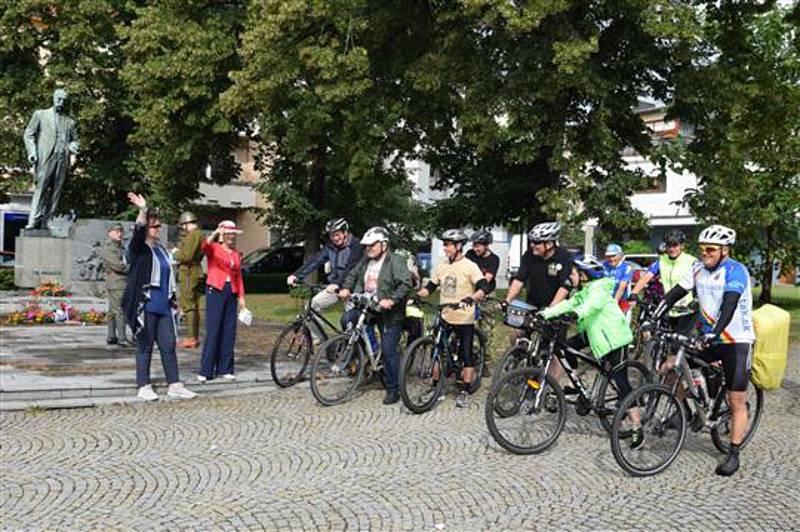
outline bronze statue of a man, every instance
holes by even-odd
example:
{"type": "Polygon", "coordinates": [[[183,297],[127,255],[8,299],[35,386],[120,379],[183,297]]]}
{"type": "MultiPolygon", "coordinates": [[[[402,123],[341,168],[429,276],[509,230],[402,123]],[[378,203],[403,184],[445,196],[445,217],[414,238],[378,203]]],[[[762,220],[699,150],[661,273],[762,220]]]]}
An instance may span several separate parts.
{"type": "Polygon", "coordinates": [[[78,150],[78,141],[74,120],[65,115],[65,107],[68,96],[66,90],[58,89],[53,92],[53,107],[35,111],[24,133],[24,140],[29,162],[34,163],[35,188],[29,219],[26,229],[47,229],[47,223],[55,212],[62,194],[70,162],[70,153],[76,154],[78,150]]]}

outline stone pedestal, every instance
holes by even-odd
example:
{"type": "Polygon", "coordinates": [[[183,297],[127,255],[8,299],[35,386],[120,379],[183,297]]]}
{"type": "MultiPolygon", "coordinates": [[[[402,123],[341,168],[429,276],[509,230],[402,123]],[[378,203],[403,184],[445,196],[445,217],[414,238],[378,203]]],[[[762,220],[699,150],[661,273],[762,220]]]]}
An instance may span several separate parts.
{"type": "Polygon", "coordinates": [[[15,266],[15,283],[18,287],[31,288],[50,281],[66,284],[70,277],[70,252],[68,239],[51,237],[48,230],[26,230],[16,241],[15,266]],[[30,233],[43,233],[47,236],[34,235],[30,233]]]}
{"type": "MultiPolygon", "coordinates": [[[[15,284],[21,288],[34,288],[45,282],[58,282],[75,294],[90,296],[103,296],[105,292],[104,287],[105,274],[101,261],[102,250],[107,238],[107,231],[116,222],[109,220],[88,219],[77,221],[66,230],[61,231],[39,230],[24,230],[16,240],[15,269],[15,284]]],[[[130,222],[122,222],[124,228],[125,248],[131,236],[134,224],[130,222]]],[[[169,232],[165,228],[162,232],[162,243],[166,245],[166,236],[169,232]]]]}

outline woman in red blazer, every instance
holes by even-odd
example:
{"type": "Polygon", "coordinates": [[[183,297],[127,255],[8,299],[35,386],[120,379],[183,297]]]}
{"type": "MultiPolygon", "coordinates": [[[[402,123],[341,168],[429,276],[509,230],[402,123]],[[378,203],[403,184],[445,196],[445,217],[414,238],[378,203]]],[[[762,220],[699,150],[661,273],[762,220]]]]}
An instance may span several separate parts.
{"type": "Polygon", "coordinates": [[[205,339],[201,359],[201,367],[197,379],[202,382],[220,375],[227,380],[234,380],[234,349],[236,337],[237,311],[246,308],[244,289],[241,271],[241,255],[236,249],[236,236],[242,232],[236,228],[235,222],[225,220],[217,228],[203,243],[202,248],[207,260],[205,339]]]}

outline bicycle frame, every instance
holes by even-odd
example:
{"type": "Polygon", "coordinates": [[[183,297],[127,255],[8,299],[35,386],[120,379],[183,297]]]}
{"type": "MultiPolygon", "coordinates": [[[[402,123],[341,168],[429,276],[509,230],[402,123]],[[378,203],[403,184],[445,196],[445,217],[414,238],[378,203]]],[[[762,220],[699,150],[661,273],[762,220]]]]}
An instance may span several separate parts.
{"type": "Polygon", "coordinates": [[[359,312],[359,317],[350,331],[348,341],[348,345],[354,346],[357,342],[361,342],[363,348],[374,371],[382,370],[382,351],[375,352],[373,348],[366,329],[374,324],[371,321],[373,311],[370,307],[355,305],[359,312]]]}

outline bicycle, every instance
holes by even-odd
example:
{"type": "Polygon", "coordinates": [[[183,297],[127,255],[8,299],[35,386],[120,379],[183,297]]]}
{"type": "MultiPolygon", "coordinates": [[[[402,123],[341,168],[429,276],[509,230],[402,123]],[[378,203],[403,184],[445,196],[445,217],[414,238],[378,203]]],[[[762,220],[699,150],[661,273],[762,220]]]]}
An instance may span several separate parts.
{"type": "Polygon", "coordinates": [[[581,417],[593,412],[598,416],[602,426],[610,435],[612,427],[612,419],[623,398],[616,381],[624,371],[633,390],[651,381],[650,373],[641,362],[625,360],[614,366],[570,347],[563,338],[564,332],[573,321],[566,319],[545,320],[537,316],[532,316],[530,328],[536,329],[541,337],[544,347],[532,356],[539,357],[538,363],[510,371],[495,383],[485,402],[485,420],[491,435],[500,446],[514,454],[534,454],[542,452],[554,444],[563,430],[566,419],[566,401],[562,387],[548,372],[554,358],[562,367],[577,392],[575,411],[581,417]],[[567,360],[567,352],[596,370],[591,387],[587,387],[580,376],[567,360]]]}
{"type": "Polygon", "coordinates": [[[373,325],[376,317],[381,311],[375,296],[368,294],[351,294],[348,304],[359,312],[355,323],[342,333],[331,337],[320,345],[315,354],[311,368],[311,391],[317,401],[326,407],[343,403],[349,399],[364,379],[365,372],[369,371],[367,381],[376,375],[383,380],[383,366],[382,353],[379,347],[374,348],[368,332],[373,325]]]}
{"type": "MultiPolygon", "coordinates": [[[[701,356],[701,348],[694,339],[659,327],[652,332],[671,346],[678,346],[674,365],[662,374],[661,382],[651,383],[636,390],[625,398],[613,421],[611,440],[612,453],[622,469],[632,476],[651,476],[664,471],[677,457],[685,442],[687,423],[695,433],[707,429],[716,448],[723,453],[730,452],[730,446],[722,439],[730,433],[730,407],[727,396],[728,387],[724,380],[724,372],[719,365],[707,363],[701,356]],[[640,405],[641,426],[645,439],[644,445],[636,451],[629,450],[622,442],[634,427],[619,413],[635,405],[640,405]],[[695,408],[691,423],[687,422],[689,403],[695,408]],[[685,400],[678,397],[681,385],[685,393],[685,400]],[[694,374],[689,362],[697,367],[694,374]]],[[[759,423],[763,408],[763,392],[750,381],[747,390],[748,427],[740,446],[742,448],[751,440],[759,423]]]]}
{"type": "MultiPolygon", "coordinates": [[[[416,414],[427,412],[434,407],[443,393],[445,381],[451,376],[460,377],[464,362],[459,357],[460,342],[451,325],[443,320],[442,311],[446,309],[461,309],[466,306],[462,303],[436,305],[421,301],[420,305],[435,311],[433,322],[426,335],[412,342],[401,360],[399,382],[400,395],[406,407],[416,414]]],[[[474,372],[474,379],[467,388],[468,393],[472,394],[479,388],[484,366],[486,340],[482,331],[476,327],[474,332],[472,353],[474,372]]]]}
{"type": "Polygon", "coordinates": [[[302,380],[313,352],[314,342],[310,327],[314,327],[322,341],[328,340],[329,334],[341,333],[341,329],[311,307],[311,301],[316,294],[324,290],[326,285],[308,286],[312,294],[305,303],[301,313],[279,333],[270,358],[270,369],[273,380],[279,387],[285,388],[293,385],[302,380]]]}
{"type": "Polygon", "coordinates": [[[495,368],[492,378],[492,387],[496,384],[502,376],[509,372],[522,367],[530,367],[539,365],[541,361],[539,356],[540,337],[537,330],[534,326],[537,308],[519,301],[515,301],[506,308],[504,324],[512,328],[520,330],[524,333],[516,339],[513,345],[504,352],[495,368]]]}

